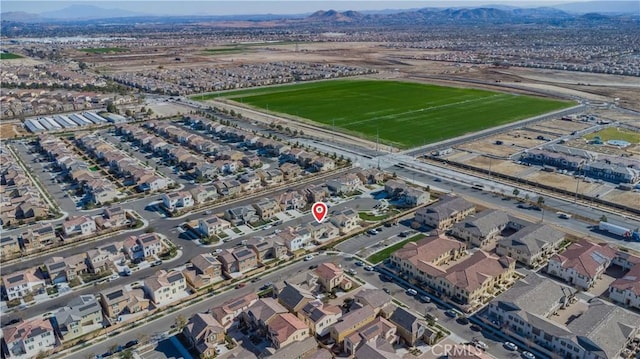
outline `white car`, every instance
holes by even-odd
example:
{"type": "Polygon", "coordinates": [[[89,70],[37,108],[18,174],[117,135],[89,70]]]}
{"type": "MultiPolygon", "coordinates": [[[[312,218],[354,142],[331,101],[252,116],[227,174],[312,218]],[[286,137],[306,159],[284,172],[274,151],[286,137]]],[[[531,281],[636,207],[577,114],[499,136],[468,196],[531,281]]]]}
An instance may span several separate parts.
{"type": "Polygon", "coordinates": [[[481,341],[476,341],[474,344],[476,348],[483,349],[481,350],[485,350],[489,347],[488,346],[485,342],[481,341]]]}
{"type": "Polygon", "coordinates": [[[505,342],[504,345],[505,348],[511,351],[517,351],[518,349],[518,348],[514,343],[510,342],[505,342]]]}
{"type": "Polygon", "coordinates": [[[375,269],[371,266],[368,265],[363,267],[364,269],[364,270],[368,271],[372,271],[375,269]]]}
{"type": "Polygon", "coordinates": [[[223,252],[223,250],[218,248],[219,249],[215,249],[215,253],[217,253],[218,254],[223,252]]]}
{"type": "Polygon", "coordinates": [[[407,295],[413,296],[417,295],[417,291],[411,288],[409,289],[407,289],[406,292],[407,295]]]}
{"type": "Polygon", "coordinates": [[[523,357],[527,359],[534,359],[536,358],[535,355],[530,352],[526,351],[525,350],[522,354],[522,358],[523,357]]]}
{"type": "Polygon", "coordinates": [[[313,259],[314,257],[314,256],[310,254],[304,257],[304,261],[309,261],[313,259]]]}
{"type": "Polygon", "coordinates": [[[347,268],[347,273],[351,275],[356,275],[357,273],[357,271],[351,268],[349,268],[348,270],[347,268]]]}

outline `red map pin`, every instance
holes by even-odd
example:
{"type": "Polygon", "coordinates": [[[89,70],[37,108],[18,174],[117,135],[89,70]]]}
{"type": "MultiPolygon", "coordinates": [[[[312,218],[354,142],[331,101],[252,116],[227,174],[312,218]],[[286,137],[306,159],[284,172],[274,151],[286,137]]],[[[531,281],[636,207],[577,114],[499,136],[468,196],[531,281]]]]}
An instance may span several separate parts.
{"type": "Polygon", "coordinates": [[[327,214],[327,206],[325,203],[321,202],[317,202],[313,204],[312,209],[312,213],[317,222],[320,223],[326,218],[327,214]]]}

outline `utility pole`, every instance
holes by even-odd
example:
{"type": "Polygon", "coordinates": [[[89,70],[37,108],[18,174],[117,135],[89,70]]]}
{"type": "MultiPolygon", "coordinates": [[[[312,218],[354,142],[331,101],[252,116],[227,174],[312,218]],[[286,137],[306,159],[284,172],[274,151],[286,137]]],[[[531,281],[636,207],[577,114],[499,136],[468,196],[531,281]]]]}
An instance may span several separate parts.
{"type": "Polygon", "coordinates": [[[378,154],[379,146],[379,129],[377,126],[376,141],[376,146],[377,164],[377,168],[379,171],[380,167],[380,155],[378,154]]]}
{"type": "Polygon", "coordinates": [[[578,173],[576,185],[576,189],[575,193],[574,204],[577,204],[578,194],[580,178],[580,171],[582,168],[582,166],[580,166],[578,170],[578,173]]]}

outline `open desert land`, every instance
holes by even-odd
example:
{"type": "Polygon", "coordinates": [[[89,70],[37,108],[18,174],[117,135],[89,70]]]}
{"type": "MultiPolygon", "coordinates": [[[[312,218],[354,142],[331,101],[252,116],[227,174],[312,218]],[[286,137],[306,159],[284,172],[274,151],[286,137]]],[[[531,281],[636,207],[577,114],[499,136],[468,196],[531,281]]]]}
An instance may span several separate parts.
{"type": "Polygon", "coordinates": [[[13,122],[9,123],[10,122],[4,122],[0,124],[0,139],[10,139],[27,135],[29,134],[27,132],[21,124],[13,122]]]}
{"type": "Polygon", "coordinates": [[[538,124],[543,128],[547,128],[553,131],[562,131],[563,134],[568,134],[574,131],[580,131],[594,126],[592,123],[588,123],[577,121],[567,121],[559,119],[551,119],[553,120],[545,121],[538,124]]]}
{"type": "MultiPolygon", "coordinates": [[[[549,172],[540,170],[530,174],[526,179],[532,181],[539,183],[543,183],[547,185],[572,192],[575,192],[577,180],[572,176],[549,172]]],[[[596,192],[603,185],[595,183],[588,183],[580,180],[578,191],[581,194],[589,195],[592,192],[596,192]]]]}
{"type": "Polygon", "coordinates": [[[506,158],[520,151],[538,146],[548,141],[535,139],[538,135],[543,135],[546,137],[553,137],[546,134],[524,130],[513,130],[515,131],[504,132],[485,138],[476,141],[468,142],[457,147],[457,148],[476,153],[493,155],[506,158]],[[495,142],[502,140],[503,144],[499,145],[495,142]]]}

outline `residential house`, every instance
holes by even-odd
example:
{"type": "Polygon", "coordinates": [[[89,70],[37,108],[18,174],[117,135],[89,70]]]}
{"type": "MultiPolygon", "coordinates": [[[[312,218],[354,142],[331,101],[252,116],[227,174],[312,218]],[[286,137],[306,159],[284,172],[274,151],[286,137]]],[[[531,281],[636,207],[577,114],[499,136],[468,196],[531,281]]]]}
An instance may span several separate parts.
{"type": "Polygon", "coordinates": [[[257,214],[262,221],[269,220],[277,215],[276,214],[282,212],[278,202],[276,200],[268,198],[263,198],[252,204],[255,209],[257,214]]]}
{"type": "Polygon", "coordinates": [[[240,297],[231,299],[218,306],[212,308],[210,312],[217,321],[226,329],[230,327],[234,319],[239,316],[242,312],[247,310],[253,304],[258,301],[258,295],[252,292],[240,297]]]}
{"type": "Polygon", "coordinates": [[[330,216],[330,222],[340,229],[340,234],[346,234],[358,228],[360,220],[358,213],[354,210],[350,208],[346,208],[341,211],[330,216]]]}
{"type": "Polygon", "coordinates": [[[302,210],[306,206],[307,202],[304,196],[298,192],[293,190],[291,190],[283,193],[276,199],[280,207],[285,210],[302,210]]]}
{"type": "Polygon", "coordinates": [[[283,175],[284,180],[286,181],[290,180],[294,180],[304,175],[304,169],[299,166],[299,165],[291,163],[284,163],[279,166],[279,168],[283,175]]]}
{"type": "Polygon", "coordinates": [[[292,343],[283,348],[277,350],[271,347],[267,347],[259,356],[260,359],[272,358],[276,359],[287,358],[310,359],[331,359],[331,354],[326,348],[319,349],[316,339],[312,337],[307,337],[306,339],[292,343]]]}
{"type": "Polygon", "coordinates": [[[396,308],[396,306],[393,302],[393,297],[385,292],[381,289],[362,289],[355,294],[353,304],[354,308],[356,309],[362,306],[369,306],[374,309],[375,314],[387,318],[391,315],[396,308]]]}
{"type": "Polygon", "coordinates": [[[55,334],[51,322],[47,319],[37,317],[34,319],[23,321],[15,325],[2,328],[2,357],[17,358],[34,358],[39,355],[44,354],[55,347],[56,343],[55,334]]]}
{"type": "Polygon", "coordinates": [[[86,260],[88,269],[91,273],[96,274],[101,273],[104,271],[108,270],[111,258],[111,253],[100,249],[92,249],[87,252],[86,260]]]}
{"type": "Polygon", "coordinates": [[[201,204],[210,201],[215,200],[219,197],[217,188],[211,184],[206,186],[198,186],[190,190],[190,192],[195,202],[196,203],[201,204]]]}
{"type": "Polygon", "coordinates": [[[485,318],[500,324],[502,332],[521,341],[537,344],[538,351],[550,357],[555,355],[581,359],[604,358],[617,358],[626,346],[640,332],[640,315],[631,312],[597,298],[584,301],[575,297],[575,290],[547,279],[537,274],[532,273],[490,302],[485,313],[485,318]]]}
{"type": "Polygon", "coordinates": [[[633,266],[624,276],[615,280],[609,285],[608,294],[609,298],[613,301],[633,308],[640,309],[640,263],[633,266]]]}
{"type": "Polygon", "coordinates": [[[273,298],[262,298],[253,304],[245,311],[243,311],[239,317],[241,323],[253,333],[258,333],[258,335],[266,335],[267,331],[267,327],[271,321],[279,314],[288,313],[287,309],[277,302],[277,300],[273,298]]]}
{"type": "Polygon", "coordinates": [[[100,301],[105,314],[112,319],[117,319],[120,315],[137,313],[149,309],[149,300],[145,298],[145,294],[143,289],[137,289],[127,290],[121,286],[120,286],[100,291],[100,301]]]}
{"type": "Polygon", "coordinates": [[[451,229],[451,234],[456,237],[474,245],[480,248],[485,248],[497,240],[503,230],[513,223],[507,213],[499,210],[488,209],[468,217],[462,221],[453,225],[451,229]]]}
{"type": "Polygon", "coordinates": [[[222,265],[211,253],[206,253],[204,254],[200,254],[191,259],[191,267],[183,270],[183,274],[188,282],[193,288],[200,289],[216,282],[222,279],[222,265]]]}
{"type": "Polygon", "coordinates": [[[270,321],[268,325],[268,337],[273,346],[277,349],[283,348],[292,343],[297,341],[301,341],[309,337],[309,329],[306,324],[291,313],[281,313],[283,314],[278,314],[272,319],[270,321]]]}
{"type": "Polygon", "coordinates": [[[388,180],[385,184],[384,188],[386,193],[387,193],[387,197],[392,198],[399,198],[402,193],[405,192],[408,187],[408,186],[405,182],[397,180],[388,180]]]}
{"type": "Polygon", "coordinates": [[[410,207],[414,207],[423,205],[429,202],[430,198],[430,192],[411,187],[409,187],[401,194],[401,202],[403,206],[410,207]]]}
{"type": "Polygon", "coordinates": [[[219,194],[223,196],[232,196],[236,195],[240,193],[242,189],[241,183],[236,180],[226,180],[222,181],[217,181],[212,184],[217,188],[219,194]]]}
{"type": "Polygon", "coordinates": [[[285,281],[285,285],[278,295],[278,301],[289,311],[295,314],[300,312],[309,302],[316,298],[307,290],[302,288],[298,285],[290,283],[285,281]]]}
{"type": "Polygon", "coordinates": [[[443,276],[438,276],[435,281],[427,278],[427,283],[431,282],[431,286],[438,291],[463,304],[468,304],[473,305],[482,303],[486,298],[490,298],[495,286],[504,286],[510,283],[515,271],[515,260],[508,257],[499,257],[480,250],[476,252],[464,260],[446,269],[446,274],[443,276]]]}
{"type": "Polygon", "coordinates": [[[224,212],[224,218],[230,222],[235,225],[246,224],[254,222],[258,220],[258,216],[256,216],[256,210],[251,206],[247,205],[228,209],[224,212]]]}
{"type": "Polygon", "coordinates": [[[80,336],[102,327],[103,316],[101,307],[97,299],[92,295],[82,295],[73,298],[62,308],[57,311],[52,319],[57,332],[64,342],[80,336]]]}
{"type": "Polygon", "coordinates": [[[353,173],[349,173],[337,178],[329,180],[326,183],[327,188],[332,192],[339,195],[346,194],[350,194],[358,190],[362,185],[362,183],[357,175],[353,173]]]}
{"type": "Polygon", "coordinates": [[[14,237],[9,236],[5,236],[0,238],[0,254],[3,258],[8,257],[21,252],[21,250],[18,239],[14,237]]]}
{"type": "Polygon", "coordinates": [[[497,242],[496,253],[500,255],[512,257],[519,262],[531,267],[534,267],[542,262],[556,251],[564,239],[564,233],[556,230],[552,227],[542,224],[531,224],[521,229],[515,233],[497,242]]]}
{"type": "Polygon", "coordinates": [[[278,184],[284,182],[284,176],[283,172],[279,169],[273,168],[275,169],[260,170],[256,171],[262,182],[263,186],[268,186],[278,184]]]}
{"type": "Polygon", "coordinates": [[[195,173],[196,177],[210,179],[214,178],[220,173],[220,169],[215,165],[211,163],[205,162],[195,167],[195,173]]]}
{"type": "Polygon", "coordinates": [[[271,236],[266,238],[260,237],[254,237],[247,240],[246,244],[247,248],[251,249],[257,256],[257,260],[260,262],[264,262],[268,260],[281,258],[287,253],[287,249],[283,243],[279,243],[275,238],[278,238],[271,236]]]}
{"type": "Polygon", "coordinates": [[[396,334],[396,326],[383,317],[377,317],[371,322],[349,335],[345,337],[344,343],[344,352],[352,356],[357,350],[359,348],[366,343],[376,342],[378,340],[382,340],[391,344],[395,343],[397,339],[396,334]]]}
{"type": "Polygon", "coordinates": [[[430,273],[431,274],[439,273],[438,266],[454,261],[464,256],[467,248],[466,244],[443,235],[435,235],[420,240],[416,242],[408,242],[400,249],[392,253],[390,257],[391,265],[395,267],[399,272],[408,274],[413,277],[419,277],[430,273]]]}
{"type": "Polygon", "coordinates": [[[186,208],[194,206],[194,202],[193,197],[190,192],[184,191],[177,191],[179,192],[164,193],[162,197],[163,204],[166,209],[171,212],[178,210],[182,208],[186,208]]]}
{"type": "Polygon", "coordinates": [[[360,169],[356,174],[360,180],[364,184],[380,184],[384,182],[385,178],[384,172],[374,168],[368,169],[360,169]]]}
{"type": "Polygon", "coordinates": [[[187,324],[182,331],[183,334],[193,349],[195,349],[200,356],[205,357],[214,357],[217,353],[217,346],[225,343],[225,329],[210,313],[197,313],[189,319],[187,324]]]}
{"type": "Polygon", "coordinates": [[[44,265],[47,271],[46,276],[52,284],[64,283],[73,281],[79,274],[88,272],[87,262],[88,260],[85,253],[82,253],[64,258],[62,257],[51,257],[44,262],[44,265]]]}
{"type": "Polygon", "coordinates": [[[68,219],[62,224],[66,238],[74,235],[83,235],[81,236],[91,235],[97,231],[96,224],[93,218],[86,216],[80,216],[78,217],[72,217],[68,219]]]}
{"type": "Polygon", "coordinates": [[[321,156],[321,157],[316,158],[311,165],[314,171],[321,172],[331,171],[335,169],[336,167],[335,161],[329,158],[321,156]]]}
{"type": "Polygon", "coordinates": [[[239,247],[234,249],[225,249],[222,253],[218,255],[218,259],[221,263],[223,272],[228,275],[232,273],[240,273],[248,271],[257,267],[258,263],[258,258],[256,253],[252,250],[246,247],[239,247]]]}
{"type": "Polygon", "coordinates": [[[225,230],[231,228],[231,223],[214,215],[199,219],[198,224],[199,222],[198,228],[199,232],[205,237],[210,237],[219,233],[225,230]]]}
{"type": "Polygon", "coordinates": [[[312,241],[320,243],[330,240],[339,236],[340,230],[334,225],[330,222],[326,222],[318,223],[314,221],[307,225],[306,229],[309,233],[312,241]]]}
{"type": "Polygon", "coordinates": [[[156,306],[169,303],[176,300],[180,295],[185,293],[187,286],[184,275],[179,271],[169,271],[159,270],[152,276],[144,280],[144,287],[145,291],[151,299],[156,305],[156,306]]]}
{"type": "Polygon", "coordinates": [[[426,322],[422,317],[411,312],[404,308],[398,307],[389,318],[389,321],[397,327],[397,333],[406,346],[413,347],[421,340],[428,344],[432,344],[429,337],[431,333],[426,322]],[[424,336],[426,332],[427,337],[424,336]]]}
{"type": "Polygon", "coordinates": [[[454,224],[462,220],[467,216],[475,213],[475,209],[474,205],[462,198],[454,195],[445,195],[440,197],[438,202],[429,206],[418,209],[415,214],[415,221],[422,224],[432,227],[439,230],[445,230],[449,228],[454,224]]]}
{"type": "Polygon", "coordinates": [[[348,290],[352,287],[352,283],[350,279],[346,276],[341,268],[330,262],[320,264],[314,271],[318,282],[326,292],[330,292],[337,288],[344,290],[348,290]]]}
{"type": "Polygon", "coordinates": [[[297,313],[299,319],[301,319],[310,329],[310,334],[322,337],[328,334],[332,325],[338,322],[338,320],[343,316],[340,307],[333,305],[324,303],[320,300],[314,300],[308,302],[297,313]]]}
{"type": "Polygon", "coordinates": [[[583,239],[571,244],[565,251],[560,254],[556,254],[551,257],[547,266],[546,272],[562,279],[568,283],[577,287],[587,290],[592,287],[599,278],[600,278],[615,256],[615,251],[608,243],[593,243],[583,239]]]}
{"type": "Polygon", "coordinates": [[[39,249],[54,243],[56,240],[56,233],[54,228],[52,224],[36,224],[35,226],[31,226],[26,232],[22,233],[20,239],[24,248],[28,252],[39,249]]]}
{"type": "Polygon", "coordinates": [[[309,203],[321,202],[330,195],[326,186],[320,186],[311,184],[302,188],[299,192],[304,196],[309,203]]]}
{"type": "Polygon", "coordinates": [[[340,320],[331,327],[330,332],[331,337],[337,344],[342,344],[345,338],[372,322],[376,317],[374,309],[369,306],[364,306],[351,311],[342,316],[340,320]]]}
{"type": "MultiPolygon", "coordinates": [[[[128,224],[127,212],[120,206],[110,207],[105,209],[103,215],[105,224],[107,223],[109,224],[108,227],[112,228],[120,227],[128,224]]],[[[107,227],[107,226],[103,225],[103,227],[107,227]]]]}
{"type": "Polygon", "coordinates": [[[33,267],[28,269],[15,272],[10,274],[6,274],[2,276],[3,289],[8,300],[12,300],[21,299],[31,294],[36,290],[45,286],[45,281],[36,274],[37,268],[33,267]]]}
{"type": "Polygon", "coordinates": [[[161,239],[157,233],[145,233],[138,236],[133,236],[129,238],[136,240],[133,247],[128,248],[129,254],[131,258],[141,257],[144,258],[153,257],[161,254],[164,247],[161,239]]]}
{"type": "Polygon", "coordinates": [[[278,241],[284,244],[287,248],[292,253],[304,248],[311,239],[311,233],[306,229],[301,229],[297,230],[289,227],[284,230],[276,235],[278,241]]]}

